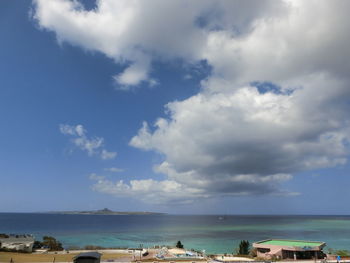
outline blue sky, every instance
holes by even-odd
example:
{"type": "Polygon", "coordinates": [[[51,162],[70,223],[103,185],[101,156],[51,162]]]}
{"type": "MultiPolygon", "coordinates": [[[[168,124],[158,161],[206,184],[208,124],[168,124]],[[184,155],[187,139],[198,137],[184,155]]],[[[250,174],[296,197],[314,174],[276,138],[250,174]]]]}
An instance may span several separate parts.
{"type": "Polygon", "coordinates": [[[83,4],[64,0],[39,1],[1,1],[0,6],[0,123],[0,211],[92,210],[107,207],[114,210],[153,211],[176,213],[291,214],[349,214],[348,171],[349,122],[348,115],[349,89],[348,34],[345,1],[325,2],[251,1],[194,1],[188,6],[185,1],[162,3],[152,0],[149,5],[139,2],[101,0],[96,4],[92,1],[83,4]],[[310,19],[311,11],[316,18],[330,17],[328,22],[316,24],[310,19]],[[303,35],[307,46],[299,41],[303,35]],[[163,14],[153,10],[156,5],[163,14]],[[175,16],[174,11],[186,10],[175,16]]]}

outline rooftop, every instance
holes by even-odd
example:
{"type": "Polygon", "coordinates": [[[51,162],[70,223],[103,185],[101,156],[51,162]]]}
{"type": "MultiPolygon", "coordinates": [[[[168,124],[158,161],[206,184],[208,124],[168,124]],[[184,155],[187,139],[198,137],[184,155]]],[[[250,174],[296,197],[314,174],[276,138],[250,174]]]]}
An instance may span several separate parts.
{"type": "Polygon", "coordinates": [[[320,246],[324,244],[324,242],[312,241],[291,240],[283,240],[275,239],[271,239],[269,240],[265,240],[258,242],[256,242],[256,244],[271,245],[281,246],[296,247],[316,247],[320,246]]]}
{"type": "Polygon", "coordinates": [[[10,234],[9,235],[5,234],[1,234],[0,237],[0,242],[34,242],[34,237],[31,235],[24,234],[20,235],[10,234]]]}

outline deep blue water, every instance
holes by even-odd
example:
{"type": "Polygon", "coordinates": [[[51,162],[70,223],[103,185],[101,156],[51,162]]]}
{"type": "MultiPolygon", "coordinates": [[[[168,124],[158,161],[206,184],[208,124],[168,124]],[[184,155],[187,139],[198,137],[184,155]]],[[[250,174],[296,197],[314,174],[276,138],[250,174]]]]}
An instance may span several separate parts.
{"type": "Polygon", "coordinates": [[[0,233],[33,234],[38,240],[44,235],[52,235],[62,242],[65,247],[74,246],[97,245],[108,247],[138,247],[141,243],[144,247],[156,245],[174,245],[179,239],[188,249],[192,248],[201,250],[205,249],[209,253],[231,253],[241,240],[246,239],[252,242],[269,238],[299,239],[306,240],[325,241],[328,247],[339,249],[350,249],[350,216],[224,216],[208,215],[78,215],[35,214],[23,213],[0,213],[0,233]]]}

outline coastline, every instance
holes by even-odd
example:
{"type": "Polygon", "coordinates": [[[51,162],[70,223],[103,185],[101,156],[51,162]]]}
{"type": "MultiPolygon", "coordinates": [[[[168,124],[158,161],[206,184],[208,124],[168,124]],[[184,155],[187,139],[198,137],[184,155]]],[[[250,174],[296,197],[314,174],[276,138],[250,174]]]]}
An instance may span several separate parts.
{"type": "Polygon", "coordinates": [[[222,255],[215,255],[218,257],[210,257],[186,259],[174,258],[161,260],[154,257],[155,251],[151,251],[150,256],[141,257],[138,253],[132,254],[126,250],[114,249],[107,249],[105,250],[73,250],[68,252],[66,251],[59,252],[37,253],[26,254],[10,252],[0,252],[0,262],[3,263],[12,261],[16,263],[47,263],[51,262],[60,263],[70,263],[73,261],[73,257],[81,253],[88,252],[99,252],[102,256],[101,263],[110,262],[122,262],[126,263],[139,262],[153,262],[170,263],[174,262],[189,263],[204,263],[202,262],[211,263],[263,263],[281,262],[286,263],[350,263],[350,258],[345,258],[338,261],[334,259],[325,261],[322,259],[316,260],[312,259],[308,260],[280,260],[276,261],[270,260],[254,259],[234,256],[233,258],[229,256],[222,259],[219,259],[222,255]]]}
{"type": "Polygon", "coordinates": [[[105,247],[139,247],[140,243],[145,247],[151,247],[158,245],[172,246],[180,239],[184,245],[190,249],[205,250],[209,253],[231,253],[242,239],[253,241],[263,240],[267,238],[322,240],[327,243],[327,247],[339,250],[344,249],[348,250],[350,242],[350,216],[344,216],[264,216],[231,216],[227,215],[222,217],[211,215],[207,216],[197,215],[122,215],[104,216],[69,214],[10,213],[0,213],[0,233],[22,233],[33,234],[37,239],[47,235],[54,236],[61,242],[65,248],[74,247],[83,247],[90,245],[105,247]]]}

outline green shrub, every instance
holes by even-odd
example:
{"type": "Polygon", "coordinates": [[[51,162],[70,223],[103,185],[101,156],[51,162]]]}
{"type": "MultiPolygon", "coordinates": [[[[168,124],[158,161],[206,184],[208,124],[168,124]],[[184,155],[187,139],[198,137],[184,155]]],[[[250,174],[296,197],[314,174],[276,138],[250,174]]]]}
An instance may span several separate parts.
{"type": "Polygon", "coordinates": [[[239,255],[249,255],[250,249],[250,244],[248,240],[242,240],[239,245],[238,252],[239,255]]]}
{"type": "Polygon", "coordinates": [[[181,241],[178,241],[176,245],[176,247],[181,249],[184,248],[183,243],[182,245],[181,241]]]}
{"type": "Polygon", "coordinates": [[[42,241],[43,246],[48,248],[51,251],[62,251],[63,249],[62,244],[53,237],[49,236],[44,236],[43,239],[43,243],[42,241]]]}

